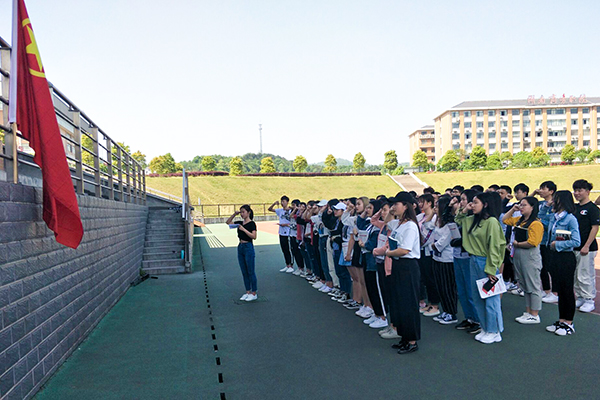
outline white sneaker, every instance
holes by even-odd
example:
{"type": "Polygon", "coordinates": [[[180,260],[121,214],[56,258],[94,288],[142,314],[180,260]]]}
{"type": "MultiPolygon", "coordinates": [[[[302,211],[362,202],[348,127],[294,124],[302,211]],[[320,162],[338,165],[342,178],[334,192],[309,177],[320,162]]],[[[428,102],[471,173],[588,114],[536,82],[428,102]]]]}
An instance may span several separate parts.
{"type": "Polygon", "coordinates": [[[365,308],[364,304],[363,306],[362,304],[359,309],[355,312],[355,315],[360,316],[363,312],[365,308]]]}
{"type": "Polygon", "coordinates": [[[574,331],[574,326],[563,322],[564,323],[560,323],[554,333],[559,336],[573,335],[574,331]]]}
{"type": "Polygon", "coordinates": [[[557,303],[558,301],[558,296],[551,292],[542,298],[542,302],[547,303],[557,303]]]}
{"type": "Polygon", "coordinates": [[[592,311],[595,310],[595,303],[593,299],[589,299],[584,301],[584,304],[579,307],[579,311],[582,312],[587,313],[592,311]]]}
{"type": "Polygon", "coordinates": [[[576,300],[576,308],[578,308],[582,306],[585,302],[585,300],[583,298],[579,297],[576,300]]]}
{"type": "Polygon", "coordinates": [[[444,319],[447,313],[446,312],[442,312],[442,313],[434,317],[433,318],[434,321],[438,322],[444,319]]]}
{"type": "Polygon", "coordinates": [[[388,325],[388,321],[377,317],[376,321],[369,324],[369,327],[378,329],[380,328],[387,327],[388,325]]]}
{"type": "Polygon", "coordinates": [[[388,332],[392,329],[393,329],[389,324],[388,327],[385,328],[377,332],[381,336],[383,334],[388,332]]]}
{"type": "Polygon", "coordinates": [[[291,267],[288,267],[285,272],[288,273],[293,273],[294,271],[295,270],[291,267]]]}
{"type": "Polygon", "coordinates": [[[299,275],[300,277],[305,278],[307,277],[307,274],[303,271],[301,271],[299,275]]]}
{"type": "Polygon", "coordinates": [[[332,291],[333,289],[330,287],[326,285],[325,285],[320,289],[319,290],[324,293],[328,293],[332,291]]]}
{"type": "Polygon", "coordinates": [[[304,272],[302,270],[298,269],[292,273],[294,274],[292,275],[299,276],[304,272]]]}
{"type": "Polygon", "coordinates": [[[247,292],[246,294],[242,295],[240,299],[238,300],[245,301],[249,295],[247,292]]]}
{"type": "Polygon", "coordinates": [[[539,316],[535,316],[525,313],[528,315],[524,315],[515,319],[518,322],[522,324],[538,324],[542,321],[541,320],[539,316]]]}
{"type": "Polygon", "coordinates": [[[316,289],[320,289],[320,288],[325,285],[322,282],[318,281],[311,286],[316,289]]]}
{"type": "Polygon", "coordinates": [[[379,318],[374,315],[372,315],[372,316],[362,321],[367,325],[369,325],[374,322],[379,318]]]}
{"type": "Polygon", "coordinates": [[[480,338],[480,342],[485,344],[489,344],[502,341],[502,338],[499,332],[495,333],[487,333],[482,337],[480,338]]]}
{"type": "Polygon", "coordinates": [[[285,267],[279,270],[279,272],[283,272],[283,273],[287,272],[288,267],[286,265],[285,267]]]}
{"type": "Polygon", "coordinates": [[[390,329],[386,332],[383,333],[379,336],[384,339],[397,339],[401,337],[401,336],[397,334],[396,330],[390,327],[390,329]]]}
{"type": "Polygon", "coordinates": [[[248,302],[257,300],[258,296],[255,294],[249,294],[247,298],[244,300],[248,302]]]}
{"type": "Polygon", "coordinates": [[[368,307],[364,307],[363,311],[360,314],[356,314],[359,316],[363,318],[369,318],[374,315],[374,313],[372,309],[368,307]]]}
{"type": "Polygon", "coordinates": [[[480,333],[475,336],[475,340],[480,341],[483,336],[486,335],[486,332],[482,329],[480,333]]]}
{"type": "Polygon", "coordinates": [[[525,318],[530,315],[529,313],[525,312],[520,316],[515,318],[515,321],[519,322],[520,320],[525,318]]]}

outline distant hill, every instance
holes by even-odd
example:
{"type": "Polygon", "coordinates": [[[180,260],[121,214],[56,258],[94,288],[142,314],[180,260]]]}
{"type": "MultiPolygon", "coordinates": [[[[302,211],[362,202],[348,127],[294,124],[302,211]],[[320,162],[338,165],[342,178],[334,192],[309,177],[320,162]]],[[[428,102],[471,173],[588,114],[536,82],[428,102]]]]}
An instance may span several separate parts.
{"type": "MultiPolygon", "coordinates": [[[[337,166],[341,167],[342,166],[353,166],[353,162],[345,159],[340,158],[336,158],[337,164],[337,166]]],[[[316,163],[316,165],[322,166],[326,165],[325,164],[323,160],[322,162],[316,163]]]]}

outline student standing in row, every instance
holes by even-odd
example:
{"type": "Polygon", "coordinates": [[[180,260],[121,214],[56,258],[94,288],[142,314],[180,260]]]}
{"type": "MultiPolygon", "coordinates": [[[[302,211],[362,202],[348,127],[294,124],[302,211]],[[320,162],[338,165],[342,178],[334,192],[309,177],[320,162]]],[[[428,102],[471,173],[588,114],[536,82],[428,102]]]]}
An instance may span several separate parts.
{"type": "Polygon", "coordinates": [[[534,191],[534,195],[539,195],[543,200],[539,202],[539,206],[538,217],[544,226],[544,233],[540,247],[540,252],[542,260],[542,269],[541,274],[542,288],[544,292],[542,300],[545,303],[555,303],[559,300],[554,287],[554,282],[551,283],[550,260],[551,253],[548,244],[549,221],[552,217],[552,198],[557,189],[557,187],[555,183],[551,181],[544,181],[540,186],[538,190],[534,191]]]}
{"type": "Polygon", "coordinates": [[[542,291],[541,276],[542,262],[539,248],[544,232],[544,227],[537,217],[539,209],[538,200],[534,197],[525,197],[505,214],[503,221],[506,225],[512,227],[514,239],[512,245],[514,249],[513,258],[516,278],[520,288],[524,291],[526,310],[523,314],[515,319],[520,324],[537,324],[541,322],[538,314],[542,307],[542,291]],[[513,217],[516,210],[520,212],[521,216],[513,217]]]}
{"type": "Polygon", "coordinates": [[[280,269],[280,272],[293,273],[293,267],[292,256],[290,250],[290,242],[289,238],[290,234],[290,217],[291,211],[289,207],[289,197],[283,195],[280,200],[273,203],[268,209],[268,211],[275,212],[279,219],[278,226],[279,224],[279,241],[286,265],[284,268],[280,269]],[[281,203],[281,208],[274,208],[281,203]]]}
{"type": "Polygon", "coordinates": [[[256,224],[253,220],[253,211],[249,205],[242,205],[240,210],[233,213],[226,222],[232,229],[237,229],[237,233],[239,240],[237,252],[238,254],[238,259],[242,273],[246,292],[239,300],[248,302],[257,300],[257,280],[255,272],[255,254],[254,247],[252,242],[257,238],[257,233],[256,224]],[[237,221],[232,224],[233,219],[238,214],[242,217],[242,221],[237,221]]]}

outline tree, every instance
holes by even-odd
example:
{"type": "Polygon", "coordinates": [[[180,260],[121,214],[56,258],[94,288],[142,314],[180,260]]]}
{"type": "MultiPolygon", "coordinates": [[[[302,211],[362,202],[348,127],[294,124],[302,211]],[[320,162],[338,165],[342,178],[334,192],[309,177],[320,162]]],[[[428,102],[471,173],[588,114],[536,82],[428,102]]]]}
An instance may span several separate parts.
{"type": "Polygon", "coordinates": [[[230,162],[230,175],[239,175],[243,173],[243,161],[241,157],[233,157],[230,162]]]}
{"type": "Polygon", "coordinates": [[[476,169],[473,165],[471,159],[466,159],[459,164],[458,170],[463,171],[470,171],[476,169]]]}
{"type": "Polygon", "coordinates": [[[514,155],[512,162],[512,166],[515,168],[528,168],[532,163],[532,156],[530,152],[525,151],[521,151],[514,155]]]}
{"type": "Polygon", "coordinates": [[[331,154],[330,154],[326,157],[325,162],[325,168],[322,170],[325,172],[335,172],[337,169],[337,161],[335,157],[331,154]]]}
{"type": "Polygon", "coordinates": [[[260,173],[272,173],[276,172],[275,166],[272,158],[270,157],[265,157],[261,159],[260,168],[260,173]]]}
{"type": "Polygon", "coordinates": [[[504,168],[507,168],[510,163],[512,162],[513,158],[513,157],[512,153],[508,151],[505,151],[500,154],[500,159],[504,168]]]}
{"type": "Polygon", "coordinates": [[[306,158],[301,155],[298,155],[295,159],[293,163],[293,169],[298,172],[303,172],[307,169],[308,165],[306,158]]]}
{"type": "Polygon", "coordinates": [[[598,159],[600,159],[600,150],[593,150],[588,156],[588,160],[591,162],[598,162],[598,159]]]}
{"type": "Polygon", "coordinates": [[[437,165],[442,171],[448,171],[457,170],[460,164],[460,159],[456,151],[452,150],[448,150],[445,154],[439,161],[437,165]]]}
{"type": "Polygon", "coordinates": [[[358,172],[362,172],[364,169],[366,161],[363,155],[359,151],[355,156],[353,160],[353,165],[354,171],[358,172]]]}
{"type": "Polygon", "coordinates": [[[204,171],[214,171],[216,167],[217,163],[213,157],[211,156],[203,156],[201,163],[203,172],[204,171]]]}
{"type": "Polygon", "coordinates": [[[571,144],[565,145],[561,153],[561,160],[570,164],[572,163],[575,158],[575,147],[571,144]]]}
{"type": "Polygon", "coordinates": [[[176,162],[170,153],[153,158],[151,161],[149,166],[152,173],[157,173],[162,174],[179,172],[182,171],[182,165],[176,162]]]}
{"type": "Polygon", "coordinates": [[[413,161],[412,166],[415,167],[423,169],[425,171],[427,171],[429,162],[427,156],[425,152],[421,150],[417,150],[413,155],[413,161]]]}
{"type": "Polygon", "coordinates": [[[396,169],[398,165],[397,156],[395,150],[392,150],[385,152],[384,157],[385,155],[384,164],[384,168],[389,171],[392,171],[396,169]]]}
{"type": "Polygon", "coordinates": [[[543,149],[542,147],[536,147],[532,150],[531,154],[531,158],[532,158],[531,162],[534,167],[542,167],[547,166],[550,160],[550,158],[543,149]]]}
{"type": "Polygon", "coordinates": [[[391,172],[391,175],[397,176],[395,175],[400,175],[404,174],[404,167],[402,166],[398,166],[395,170],[391,172]]]}
{"type": "Polygon", "coordinates": [[[141,165],[142,169],[146,169],[148,166],[146,160],[146,155],[142,153],[139,150],[130,155],[141,165]]]}
{"type": "Polygon", "coordinates": [[[482,168],[486,166],[487,160],[487,156],[485,150],[485,149],[480,146],[475,146],[472,150],[470,156],[470,161],[473,169],[477,169],[482,168]]]}
{"type": "Polygon", "coordinates": [[[583,148],[576,151],[575,154],[576,159],[580,162],[586,162],[588,156],[591,152],[591,149],[587,148],[583,148]]]}
{"type": "Polygon", "coordinates": [[[487,157],[485,169],[490,170],[498,170],[503,168],[502,161],[501,163],[500,155],[498,152],[494,152],[494,153],[487,157]]]}
{"type": "Polygon", "coordinates": [[[454,150],[459,158],[460,162],[461,161],[465,160],[467,155],[465,149],[461,148],[454,150]]]}

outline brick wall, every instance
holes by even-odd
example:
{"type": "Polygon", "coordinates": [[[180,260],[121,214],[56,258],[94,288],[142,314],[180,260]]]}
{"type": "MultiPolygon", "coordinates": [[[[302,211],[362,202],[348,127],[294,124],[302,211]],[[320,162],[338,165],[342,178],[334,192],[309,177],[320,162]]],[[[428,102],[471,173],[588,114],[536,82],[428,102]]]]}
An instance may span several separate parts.
{"type": "Polygon", "coordinates": [[[74,250],[58,244],[42,220],[41,189],[37,188],[0,182],[0,398],[29,398],[38,390],[126,291],[139,272],[141,265],[148,207],[85,196],[78,197],[85,234],[79,248],[74,250]]]}

